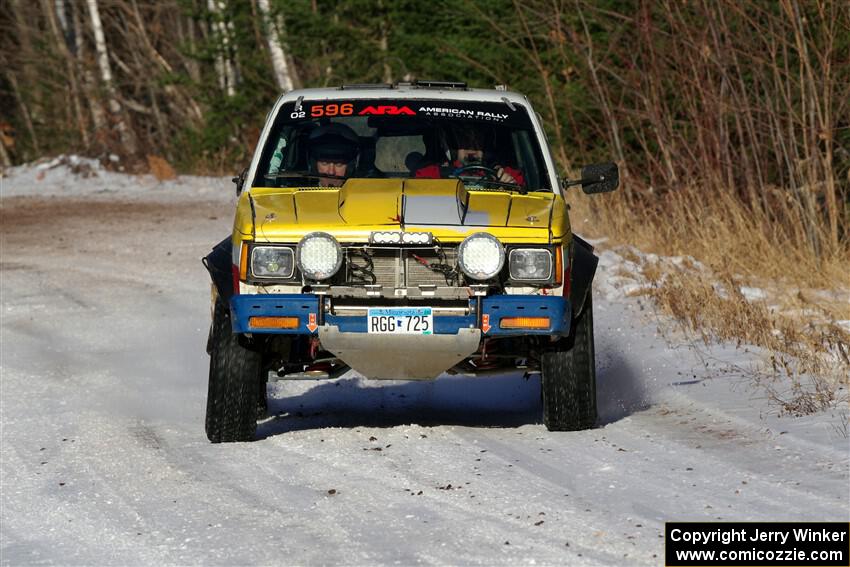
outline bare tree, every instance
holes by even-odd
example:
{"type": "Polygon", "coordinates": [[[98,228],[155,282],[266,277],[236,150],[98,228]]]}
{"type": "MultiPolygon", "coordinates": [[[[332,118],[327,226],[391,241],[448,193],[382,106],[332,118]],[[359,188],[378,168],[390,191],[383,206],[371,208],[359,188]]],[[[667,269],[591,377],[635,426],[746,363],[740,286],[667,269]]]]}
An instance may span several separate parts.
{"type": "Polygon", "coordinates": [[[134,133],[127,123],[127,119],[122,106],[118,98],[118,94],[113,82],[109,56],[102,25],[97,0],[87,0],[95,42],[96,53],[102,81],[106,92],[108,107],[111,115],[111,119],[119,135],[120,140],[128,154],[135,155],[138,149],[137,141],[134,133]]]}
{"type": "Polygon", "coordinates": [[[19,0],[11,0],[9,4],[11,12],[15,34],[18,42],[20,74],[32,104],[29,104],[20,87],[16,74],[9,64],[4,53],[0,53],[0,60],[15,99],[20,109],[21,115],[36,154],[41,153],[39,140],[35,130],[34,122],[40,119],[41,113],[41,90],[35,81],[36,73],[33,63],[36,58],[32,42],[31,31],[19,0]]]}
{"type": "Polygon", "coordinates": [[[279,88],[284,92],[295,89],[295,82],[293,79],[293,70],[285,51],[281,36],[282,31],[272,17],[270,10],[269,0],[258,0],[258,4],[262,17],[266,40],[268,44],[276,82],[279,88]]]}
{"type": "Polygon", "coordinates": [[[80,98],[80,89],[77,74],[77,61],[71,50],[74,46],[73,20],[67,17],[65,0],[54,0],[52,7],[49,0],[42,0],[42,7],[50,29],[53,35],[57,49],[65,62],[66,76],[70,90],[70,96],[75,112],[77,126],[84,145],[88,147],[90,143],[87,122],[80,98]]]}
{"type": "Polygon", "coordinates": [[[96,93],[97,89],[95,76],[88,64],[88,49],[83,32],[84,28],[79,8],[76,2],[68,2],[71,13],[70,24],[74,30],[74,36],[76,60],[80,68],[81,74],[83,96],[87,101],[96,137],[101,136],[106,128],[106,115],[100,100],[96,93]]]}

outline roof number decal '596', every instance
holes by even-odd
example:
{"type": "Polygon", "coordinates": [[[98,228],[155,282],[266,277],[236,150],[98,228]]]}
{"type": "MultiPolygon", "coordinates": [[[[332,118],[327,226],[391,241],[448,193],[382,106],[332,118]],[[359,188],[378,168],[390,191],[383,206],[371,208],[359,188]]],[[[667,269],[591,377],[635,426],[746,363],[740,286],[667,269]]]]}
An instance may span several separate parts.
{"type": "MultiPolygon", "coordinates": [[[[310,116],[314,118],[324,117],[347,116],[354,114],[354,103],[328,103],[324,104],[313,105],[310,110],[310,116]]],[[[356,113],[358,116],[377,115],[400,115],[413,116],[417,113],[408,106],[388,105],[368,105],[361,109],[356,113]]]]}

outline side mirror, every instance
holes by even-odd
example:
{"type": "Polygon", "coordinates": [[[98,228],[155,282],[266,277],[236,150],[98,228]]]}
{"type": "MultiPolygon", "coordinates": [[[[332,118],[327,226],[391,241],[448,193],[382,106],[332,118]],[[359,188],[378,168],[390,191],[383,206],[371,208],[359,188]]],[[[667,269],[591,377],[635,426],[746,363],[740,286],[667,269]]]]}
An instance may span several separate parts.
{"type": "Polygon", "coordinates": [[[619,172],[617,164],[613,162],[587,165],[583,167],[581,173],[581,179],[577,180],[564,180],[564,188],[576,185],[581,185],[583,191],[587,194],[603,193],[614,191],[619,185],[619,172]]]}
{"type": "Polygon", "coordinates": [[[232,178],[232,182],[236,185],[236,192],[237,196],[241,194],[242,190],[243,190],[248,171],[248,168],[245,168],[236,176],[232,178]]]}

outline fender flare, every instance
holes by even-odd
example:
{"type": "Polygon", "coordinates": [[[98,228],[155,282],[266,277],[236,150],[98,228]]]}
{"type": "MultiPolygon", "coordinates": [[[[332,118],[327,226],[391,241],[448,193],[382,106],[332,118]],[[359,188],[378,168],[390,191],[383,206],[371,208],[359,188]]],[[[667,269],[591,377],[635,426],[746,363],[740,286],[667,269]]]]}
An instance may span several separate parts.
{"type": "MultiPolygon", "coordinates": [[[[212,301],[219,301],[230,310],[230,300],[234,296],[231,248],[231,238],[227,237],[213,247],[212,251],[202,259],[202,263],[209,273],[218,298],[212,301]]],[[[268,341],[268,337],[259,337],[250,338],[240,334],[239,338],[241,346],[248,349],[261,351],[268,341]]],[[[211,325],[207,343],[207,353],[211,353],[212,329],[211,325]]]]}
{"type": "Polygon", "coordinates": [[[218,295],[227,305],[233,294],[233,278],[231,254],[231,238],[227,237],[213,247],[212,251],[202,259],[202,263],[207,270],[218,295]]]}
{"type": "MultiPolygon", "coordinates": [[[[225,305],[229,305],[230,300],[233,295],[233,289],[231,251],[231,238],[227,237],[213,247],[212,251],[206,256],[202,258],[202,263],[209,273],[214,288],[217,296],[223,301],[225,305]]],[[[212,324],[209,331],[206,348],[207,353],[211,354],[212,328],[212,324]]],[[[217,301],[214,295],[213,301],[217,301]]]]}
{"type": "Polygon", "coordinates": [[[590,294],[592,283],[598,263],[598,257],[593,254],[593,246],[573,233],[571,247],[570,289],[569,297],[573,310],[574,321],[581,315],[587,298],[590,294]]]}

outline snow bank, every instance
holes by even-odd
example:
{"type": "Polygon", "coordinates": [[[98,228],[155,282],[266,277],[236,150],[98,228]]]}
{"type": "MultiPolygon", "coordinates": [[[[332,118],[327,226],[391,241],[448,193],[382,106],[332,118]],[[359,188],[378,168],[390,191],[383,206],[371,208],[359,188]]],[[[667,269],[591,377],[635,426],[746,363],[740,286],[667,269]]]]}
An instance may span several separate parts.
{"type": "MultiPolygon", "coordinates": [[[[105,168],[99,160],[73,155],[63,155],[53,158],[47,158],[31,163],[7,169],[0,178],[0,198],[24,196],[53,196],[78,197],[105,194],[119,194],[137,197],[155,197],[159,199],[174,199],[202,198],[206,200],[232,200],[235,196],[234,186],[228,177],[179,176],[172,180],[160,180],[152,175],[137,175],[111,171],[105,168]]],[[[110,161],[117,162],[117,158],[111,156],[110,161]]]]}
{"type": "MultiPolygon", "coordinates": [[[[663,256],[645,253],[631,246],[616,246],[610,249],[596,249],[599,261],[594,287],[596,297],[612,304],[638,304],[643,311],[644,304],[640,296],[651,295],[653,286],[663,286],[678,269],[710,284],[718,298],[753,305],[767,319],[778,318],[768,330],[778,337],[783,337],[782,320],[794,321],[811,331],[810,343],[803,342],[795,335],[775,347],[725,343],[701,344],[704,337],[711,337],[714,330],[708,322],[704,328],[691,332],[684,326],[674,325],[670,316],[651,308],[660,331],[667,336],[671,349],[678,342],[700,352],[703,359],[720,363],[715,370],[717,374],[730,373],[748,377],[754,390],[773,400],[774,407],[781,406],[789,413],[812,411],[804,408],[827,404],[834,409],[846,405],[846,342],[842,340],[841,333],[850,330],[850,321],[835,319],[823,306],[831,301],[847,303],[848,290],[826,290],[800,289],[783,282],[773,281],[758,282],[759,286],[746,285],[737,278],[721,278],[710,268],[687,256],[663,256]],[[812,374],[811,360],[819,361],[821,374],[812,374]],[[775,363],[777,359],[787,360],[789,364],[784,371],[775,363]],[[788,300],[805,295],[809,303],[795,303],[788,300]],[[798,352],[808,353],[797,359],[798,352]]],[[[763,319],[743,316],[733,324],[744,326],[763,319]]],[[[641,384],[648,394],[645,398],[651,401],[656,397],[641,384]]],[[[692,308],[703,310],[713,307],[693,304],[692,308]]],[[[609,329],[609,335],[622,329],[609,329]]]]}

